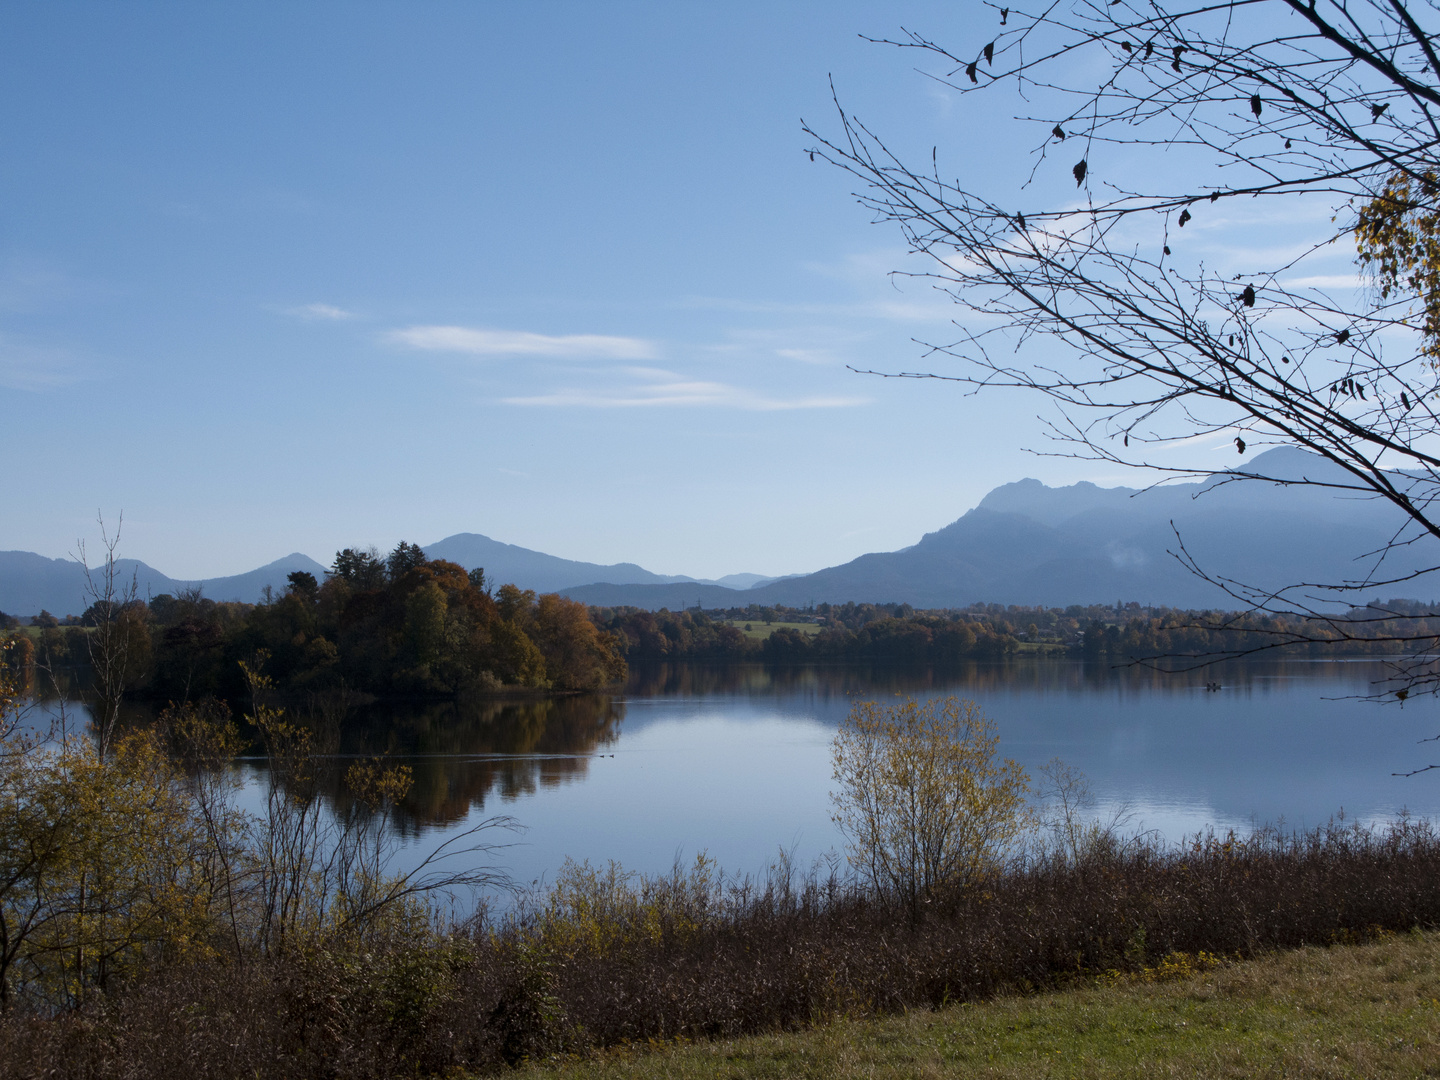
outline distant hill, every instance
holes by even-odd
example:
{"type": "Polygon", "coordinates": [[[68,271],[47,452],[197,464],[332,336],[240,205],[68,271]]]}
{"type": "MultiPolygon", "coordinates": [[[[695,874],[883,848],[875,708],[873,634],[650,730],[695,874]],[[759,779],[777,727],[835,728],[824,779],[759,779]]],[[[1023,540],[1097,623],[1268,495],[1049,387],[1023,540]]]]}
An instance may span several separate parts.
{"type": "MultiPolygon", "coordinates": [[[[1126,601],[1197,608],[1236,606],[1222,591],[1189,573],[1174,557],[1177,528],[1188,550],[1211,574],[1263,587],[1375,579],[1372,553],[1383,550],[1403,522],[1400,512],[1379,501],[1321,487],[1211,479],[1143,490],[1081,483],[1054,489],[1030,478],[993,489],[973,510],[901,551],[867,554],[839,566],[781,579],[736,573],[716,582],[654,573],[632,563],[605,565],[565,559],[466,532],[425,547],[428,556],[484,569],[490,582],[567,595],[595,605],[667,608],[859,602],[900,602],[923,608],[964,606],[975,602],[1062,605],[1126,601]]],[[[0,553],[0,610],[16,615],[81,614],[87,605],[82,569],[74,561],[12,551],[0,553]]],[[[142,597],[199,585],[211,599],[257,601],[266,585],[283,591],[288,573],[301,569],[322,577],[326,568],[298,552],[245,574],[193,582],[175,580],[134,559],[120,562],[126,578],[134,571],[142,597]]],[[[1336,467],[1297,449],[1278,448],[1251,459],[1249,468],[1279,479],[1335,480],[1336,467]]],[[[1440,541],[1424,538],[1391,551],[1379,575],[1396,578],[1440,564],[1440,541]]],[[[1355,598],[1440,595],[1434,573],[1394,586],[1380,586],[1355,598]]]]}
{"type": "Polygon", "coordinates": [[[693,579],[702,583],[722,586],[727,588],[744,590],[760,586],[780,579],[751,573],[738,573],[726,575],[717,579],[693,579]]]}
{"type": "Polygon", "coordinates": [[[560,589],[563,595],[591,605],[603,607],[631,606],[655,610],[666,608],[675,611],[698,606],[706,608],[742,607],[750,603],[771,604],[784,601],[762,598],[766,595],[763,589],[738,590],[701,582],[684,582],[655,585],[622,585],[599,583],[560,589]]]}
{"type": "MultiPolygon", "coordinates": [[[[83,614],[91,601],[87,593],[83,567],[73,559],[51,559],[28,551],[0,551],[0,610],[13,615],[32,616],[44,609],[59,617],[83,614]]],[[[241,575],[188,581],[173,579],[138,560],[118,559],[116,564],[120,579],[128,586],[133,577],[142,600],[163,593],[174,594],[184,588],[199,586],[207,597],[216,600],[254,602],[260,599],[266,585],[283,592],[290,572],[301,570],[322,576],[326,568],[303,554],[295,553],[241,575]]]]}
{"type": "MultiPolygon", "coordinates": [[[[663,585],[684,583],[687,594],[702,584],[690,577],[655,574],[633,563],[605,565],[565,559],[491,539],[481,534],[461,533],[424,547],[428,557],[453,561],[469,569],[484,567],[489,582],[514,584],[543,593],[591,583],[663,585]]],[[[26,551],[0,552],[0,612],[30,617],[45,609],[58,616],[83,613],[88,603],[82,566],[72,559],[51,559],[26,551]]],[[[266,586],[283,592],[289,572],[303,570],[323,579],[327,568],[307,556],[297,552],[263,567],[238,575],[192,581],[174,579],[140,561],[125,558],[116,562],[127,584],[133,572],[142,599],[198,585],[209,599],[257,602],[266,586]]],[[[721,583],[743,589],[778,579],[747,573],[728,575],[721,583]]],[[[720,587],[707,581],[702,585],[720,587]]]]}
{"type": "MultiPolygon", "coordinates": [[[[1383,549],[1403,520],[1399,512],[1379,501],[1318,487],[1286,486],[1261,482],[1227,483],[1212,479],[1145,490],[1100,487],[1087,483],[1052,489],[1031,478],[999,487],[958,520],[898,552],[866,554],[844,565],[768,583],[746,591],[681,589],[671,586],[588,586],[564,590],[569,596],[596,604],[678,608],[701,602],[707,607],[856,601],[909,603],[917,607],[953,607],[978,602],[1061,605],[1126,601],[1197,608],[1237,606],[1223,592],[1187,571],[1169,552],[1177,551],[1176,529],[1189,552],[1212,574],[1271,589],[1299,583],[1373,580],[1374,560],[1363,556],[1383,549]]],[[[1334,480],[1336,467],[1302,451],[1281,447],[1255,457],[1249,467],[1279,479],[1334,480]]],[[[1389,553],[1379,576],[1398,577],[1440,564],[1440,543],[1428,537],[1389,553]]],[[[1384,596],[1436,594],[1440,576],[1429,574],[1396,586],[1375,589],[1384,596]]]]}
{"type": "Polygon", "coordinates": [[[661,584],[691,580],[683,577],[654,574],[633,563],[606,565],[570,560],[494,540],[481,534],[460,533],[426,546],[424,550],[428,557],[454,562],[468,569],[484,568],[488,582],[513,583],[538,592],[554,592],[571,586],[599,582],[618,584],[661,584]]]}
{"type": "Polygon", "coordinates": [[[288,585],[288,576],[291,572],[302,571],[310,573],[322,581],[327,568],[308,556],[296,552],[244,574],[200,580],[199,584],[205,596],[218,601],[237,600],[252,603],[260,599],[266,586],[282,593],[288,585]]]}
{"type": "Polygon", "coordinates": [[[693,582],[742,589],[777,580],[753,573],[736,573],[717,580],[697,579],[682,575],[660,575],[632,563],[606,565],[565,559],[492,539],[481,534],[460,533],[424,547],[427,557],[454,562],[468,569],[484,568],[488,582],[511,583],[540,592],[554,592],[581,585],[600,583],[615,585],[662,585],[693,582]]]}

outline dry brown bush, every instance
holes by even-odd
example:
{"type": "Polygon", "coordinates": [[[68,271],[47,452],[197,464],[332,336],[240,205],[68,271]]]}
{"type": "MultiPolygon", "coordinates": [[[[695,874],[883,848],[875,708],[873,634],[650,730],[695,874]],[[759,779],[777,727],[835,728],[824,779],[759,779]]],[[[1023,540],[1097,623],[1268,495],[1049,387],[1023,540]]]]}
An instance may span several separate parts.
{"type": "Polygon", "coordinates": [[[166,967],[68,1013],[43,1016],[15,1011],[0,1020],[0,1075],[93,1078],[363,1078],[497,1070],[528,1058],[653,1039],[702,1038],[799,1028],[834,1015],[892,1011],[1089,981],[1108,971],[1137,971],[1176,951],[1244,957],[1297,946],[1359,940],[1382,932],[1440,926],[1440,836],[1426,823],[1401,821],[1376,832],[1339,823],[1310,833],[1201,837],[1184,845],[1099,846],[1087,858],[1039,858],[962,891],[935,898],[919,920],[897,919],[894,906],[832,877],[795,875],[781,865],[763,882],[725,882],[709,864],[653,880],[571,866],[556,889],[497,924],[368,940],[363,948],[338,940],[305,953],[238,966],[222,963],[166,967]]]}

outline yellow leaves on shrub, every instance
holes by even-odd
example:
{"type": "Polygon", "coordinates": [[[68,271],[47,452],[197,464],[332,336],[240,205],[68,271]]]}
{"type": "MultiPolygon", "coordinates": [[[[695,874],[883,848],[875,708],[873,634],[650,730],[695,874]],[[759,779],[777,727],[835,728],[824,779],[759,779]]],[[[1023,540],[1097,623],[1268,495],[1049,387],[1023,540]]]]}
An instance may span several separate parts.
{"type": "Polygon", "coordinates": [[[686,941],[705,925],[706,916],[717,900],[720,883],[715,862],[702,852],[688,872],[678,867],[667,877],[644,877],[624,870],[613,860],[603,869],[567,858],[549,892],[539,922],[544,943],[563,955],[588,954],[602,956],[639,946],[656,947],[666,940],[686,941]]]}
{"type": "Polygon", "coordinates": [[[1108,970],[1099,977],[1100,985],[1111,986],[1140,983],[1163,983],[1189,979],[1213,970],[1224,965],[1227,961],[1220,956],[1202,950],[1193,954],[1179,951],[1171,952],[1155,965],[1142,967],[1137,971],[1108,970]]]}
{"type": "Polygon", "coordinates": [[[352,764],[346,772],[345,782],[348,790],[373,812],[399,803],[409,791],[413,782],[413,771],[409,765],[387,765],[383,759],[370,759],[352,764]]]}
{"type": "Polygon", "coordinates": [[[921,703],[909,699],[894,705],[857,703],[837,733],[832,746],[833,777],[839,789],[831,793],[835,821],[846,836],[849,861],[875,888],[916,910],[940,888],[969,888],[997,869],[1004,855],[1034,824],[1027,805],[1030,780],[1014,760],[997,760],[998,733],[974,702],[949,698],[921,703]]]}
{"type": "Polygon", "coordinates": [[[90,988],[129,974],[148,958],[193,959],[210,955],[218,898],[208,879],[207,835],[181,775],[152,731],[122,736],[108,761],[86,740],[71,740],[48,746],[24,745],[0,756],[0,907],[13,950],[0,958],[0,1001],[21,984],[43,998],[61,1002],[82,999],[90,988]]]}

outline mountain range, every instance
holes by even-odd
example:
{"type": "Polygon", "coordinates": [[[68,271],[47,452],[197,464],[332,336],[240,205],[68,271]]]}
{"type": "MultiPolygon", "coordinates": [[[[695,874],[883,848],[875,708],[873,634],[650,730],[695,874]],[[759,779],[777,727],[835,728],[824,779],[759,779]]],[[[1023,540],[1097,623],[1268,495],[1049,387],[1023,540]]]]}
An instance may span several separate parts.
{"type": "Polygon", "coordinates": [[[1440,543],[1427,536],[1394,548],[1389,544],[1406,523],[1402,513],[1386,502],[1323,485],[1349,482],[1340,468],[1296,448],[1276,448],[1254,457],[1246,470],[1289,483],[1229,482],[1220,474],[1195,482],[1140,489],[1104,488],[1085,482],[1053,489],[1031,478],[996,488],[963,517],[900,551],[867,554],[842,565],[757,586],[743,592],[691,584],[592,584],[563,590],[568,596],[598,605],[733,607],[754,603],[802,606],[825,601],[904,602],[920,608],[965,606],[977,602],[1057,606],[1125,601],[1193,608],[1240,606],[1219,587],[1195,575],[1176,556],[1182,546],[1207,574],[1272,591],[1302,583],[1362,583],[1409,578],[1401,583],[1362,590],[1364,598],[1421,597],[1435,592],[1440,543]],[[1388,549],[1382,563],[1372,555],[1388,549]]]}
{"type": "MultiPolygon", "coordinates": [[[[427,555],[485,569],[488,580],[546,592],[558,591],[590,604],[668,608],[859,602],[903,602],[918,607],[957,607],[979,602],[1057,606],[1124,601],[1195,608],[1236,606],[1220,589],[1192,573],[1174,557],[1181,545],[1209,573],[1271,590],[1304,582],[1376,581],[1374,552],[1383,551],[1404,521],[1399,511],[1385,503],[1326,487],[1253,481],[1229,483],[1215,476],[1198,482],[1141,489],[1103,488],[1087,482],[1053,489],[1031,478],[997,487],[961,518],[900,551],[867,554],[841,565],[783,579],[738,573],[715,581],[657,574],[631,563],[604,565],[564,559],[471,533],[457,534],[425,547],[427,555]]],[[[0,610],[14,614],[79,614],[88,606],[83,570],[75,561],[10,550],[0,553],[0,610]]],[[[173,579],[137,560],[118,561],[125,582],[133,575],[142,598],[198,585],[211,599],[256,601],[266,586],[283,591],[288,573],[301,569],[321,577],[324,566],[296,552],[245,574],[190,582],[173,579]]],[[[1428,570],[1440,564],[1440,542],[1427,537],[1391,550],[1378,571],[1383,579],[1420,575],[1402,585],[1377,587],[1374,595],[1418,597],[1434,590],[1428,570]]],[[[1343,481],[1336,467],[1295,448],[1277,448],[1255,457],[1248,469],[1279,480],[1343,481]]]]}
{"type": "MultiPolygon", "coordinates": [[[[0,551],[0,611],[21,615],[34,615],[45,609],[56,616],[81,615],[93,600],[88,589],[84,567],[74,559],[54,559],[25,551],[0,551]]],[[[260,599],[266,586],[281,592],[286,587],[288,573],[305,570],[321,578],[326,568],[302,553],[293,553],[266,565],[239,575],[190,581],[174,579],[136,559],[116,559],[117,586],[127,589],[133,580],[138,596],[143,599],[198,586],[209,599],[255,601],[260,599]]]]}
{"type": "MultiPolygon", "coordinates": [[[[541,593],[597,581],[621,585],[665,584],[697,581],[686,577],[656,574],[630,563],[604,565],[565,559],[491,539],[479,534],[462,532],[424,548],[429,557],[457,562],[469,569],[484,567],[488,579],[496,584],[512,582],[541,593]]],[[[60,617],[82,614],[91,602],[83,566],[74,559],[55,559],[24,551],[0,551],[0,612],[30,616],[45,610],[60,617]]],[[[127,587],[133,579],[139,597],[146,598],[198,587],[206,597],[219,601],[257,602],[267,588],[284,591],[289,573],[303,570],[323,579],[327,567],[302,553],[295,553],[240,575],[194,580],[175,579],[137,559],[118,559],[116,565],[119,582],[127,587]]],[[[763,575],[743,573],[703,583],[731,591],[777,580],[763,575]]]]}
{"type": "Polygon", "coordinates": [[[734,589],[745,589],[778,579],[747,573],[732,574],[720,579],[697,579],[679,575],[659,575],[632,563],[603,565],[565,559],[494,540],[477,533],[460,533],[424,547],[427,557],[455,562],[468,569],[485,568],[487,579],[499,583],[512,582],[541,593],[558,591],[581,584],[603,582],[618,585],[691,583],[696,582],[734,589]]]}

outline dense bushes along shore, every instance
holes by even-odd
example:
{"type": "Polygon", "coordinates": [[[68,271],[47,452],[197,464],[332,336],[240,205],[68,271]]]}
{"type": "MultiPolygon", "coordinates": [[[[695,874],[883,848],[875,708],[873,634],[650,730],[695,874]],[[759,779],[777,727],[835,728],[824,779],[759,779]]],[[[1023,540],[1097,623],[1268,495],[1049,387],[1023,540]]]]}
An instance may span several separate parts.
{"type": "Polygon", "coordinates": [[[1298,836],[1268,830],[1245,838],[1206,836],[1182,845],[1097,844],[1077,858],[1034,855],[979,886],[938,898],[914,919],[831,876],[799,876],[779,865],[762,881],[725,881],[703,860],[689,871],[649,880],[572,864],[551,889],[503,920],[442,929],[401,919],[361,937],[321,936],[282,956],[166,963],[163,959],[74,1012],[39,1014],[16,1010],[0,1019],[0,1075],[65,1077],[364,1078],[497,1070],[529,1058],[656,1039],[705,1038],[807,1026],[834,1015],[892,1011],[1082,983],[1111,971],[1186,966],[1202,953],[1232,957],[1440,925],[1440,838],[1424,824],[1400,822],[1376,832],[1337,825],[1298,836]]]}

